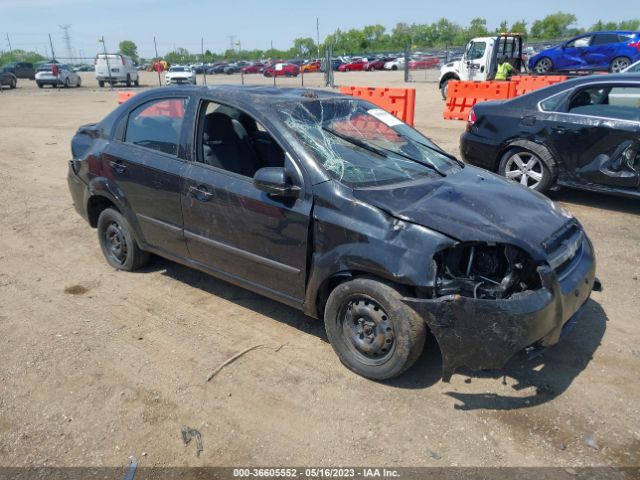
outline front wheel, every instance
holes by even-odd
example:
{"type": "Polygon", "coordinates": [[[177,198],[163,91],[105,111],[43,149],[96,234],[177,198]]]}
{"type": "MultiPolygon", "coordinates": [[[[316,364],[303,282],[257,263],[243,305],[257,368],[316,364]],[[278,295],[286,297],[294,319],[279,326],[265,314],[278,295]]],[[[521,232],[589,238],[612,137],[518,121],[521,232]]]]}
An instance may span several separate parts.
{"type": "Polygon", "coordinates": [[[548,189],[552,180],[550,171],[544,162],[538,155],[528,150],[518,148],[507,151],[503,156],[499,165],[498,173],[508,179],[517,182],[526,187],[539,192],[543,192],[548,189]]]}
{"type": "Polygon", "coordinates": [[[14,79],[13,79],[10,84],[10,89],[15,89],[17,86],[17,81],[14,79]]]}
{"type": "Polygon", "coordinates": [[[415,311],[402,302],[403,295],[395,288],[385,283],[367,278],[358,278],[341,284],[332,291],[326,305],[324,319],[328,338],[334,350],[343,364],[356,373],[372,380],[384,380],[398,376],[413,365],[423,350],[426,336],[426,324],[415,311]]]}
{"type": "Polygon", "coordinates": [[[119,212],[112,208],[107,208],[101,212],[98,220],[97,229],[100,245],[103,253],[107,261],[113,268],[128,271],[133,271],[138,269],[145,265],[149,259],[149,253],[140,249],[133,235],[131,227],[125,217],[119,212]]]}
{"type": "Polygon", "coordinates": [[[43,88],[43,84],[38,82],[37,83],[38,88],[43,88]]]}
{"type": "Polygon", "coordinates": [[[626,57],[615,57],[612,61],[609,67],[609,73],[619,73],[626,69],[631,63],[630,59],[626,57]]]}
{"type": "Polygon", "coordinates": [[[82,82],[81,77],[78,77],[76,87],[80,87],[82,86],[82,82]]]}
{"type": "Polygon", "coordinates": [[[102,88],[104,87],[105,83],[104,81],[98,81],[99,87],[102,88]]]}
{"type": "Polygon", "coordinates": [[[447,98],[448,92],[448,86],[449,80],[444,80],[446,81],[442,82],[440,89],[441,90],[441,94],[444,100],[448,99],[447,98]]]}
{"type": "Polygon", "coordinates": [[[127,74],[126,79],[126,87],[130,88],[131,86],[131,78],[130,74],[127,74]]]}
{"type": "Polygon", "coordinates": [[[534,68],[534,72],[543,74],[552,71],[553,67],[553,65],[550,59],[546,58],[542,58],[535,64],[534,68]]]}

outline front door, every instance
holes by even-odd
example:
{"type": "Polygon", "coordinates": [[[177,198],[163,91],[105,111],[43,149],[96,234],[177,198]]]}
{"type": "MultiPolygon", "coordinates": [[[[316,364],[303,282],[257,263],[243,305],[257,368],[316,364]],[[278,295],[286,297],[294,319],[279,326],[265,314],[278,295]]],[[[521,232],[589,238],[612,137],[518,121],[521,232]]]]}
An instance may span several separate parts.
{"type": "MultiPolygon", "coordinates": [[[[269,133],[262,127],[244,129],[233,108],[204,101],[199,113],[193,160],[183,171],[182,186],[182,203],[184,218],[184,231],[189,253],[194,261],[215,271],[231,280],[249,285],[276,295],[289,304],[302,304],[304,296],[307,263],[309,227],[312,198],[304,188],[298,198],[282,198],[262,192],[254,186],[252,176],[259,167],[273,166],[273,158],[268,163],[254,147],[249,131],[260,132],[260,142],[269,133]]],[[[280,167],[284,167],[295,183],[303,188],[304,182],[300,170],[291,158],[280,149],[280,167]]],[[[255,121],[243,113],[244,126],[255,121]]]]}
{"type": "Polygon", "coordinates": [[[103,163],[107,170],[104,175],[113,179],[115,184],[122,190],[124,200],[136,214],[135,220],[139,227],[146,243],[171,255],[182,257],[188,257],[182,229],[183,225],[180,192],[180,174],[186,163],[178,155],[183,120],[188,99],[184,98],[166,98],[149,101],[133,110],[126,120],[126,126],[121,137],[108,144],[103,153],[103,163]]]}
{"type": "Polygon", "coordinates": [[[481,81],[487,79],[487,68],[488,64],[487,45],[487,41],[472,41],[468,44],[467,49],[461,62],[461,80],[470,80],[481,81]]]}

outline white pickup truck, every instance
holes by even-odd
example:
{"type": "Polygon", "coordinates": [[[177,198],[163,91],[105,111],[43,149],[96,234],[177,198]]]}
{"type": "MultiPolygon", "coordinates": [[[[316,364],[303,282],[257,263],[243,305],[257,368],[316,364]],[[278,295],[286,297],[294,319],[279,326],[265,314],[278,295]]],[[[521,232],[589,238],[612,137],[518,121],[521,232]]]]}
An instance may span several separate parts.
{"type": "Polygon", "coordinates": [[[493,37],[480,37],[472,39],[467,45],[462,59],[448,63],[441,67],[439,85],[443,98],[446,99],[448,87],[447,85],[450,80],[459,80],[466,81],[470,80],[479,81],[490,80],[495,77],[499,60],[506,55],[516,71],[523,71],[526,67],[523,57],[522,35],[515,33],[503,33],[493,37]]]}

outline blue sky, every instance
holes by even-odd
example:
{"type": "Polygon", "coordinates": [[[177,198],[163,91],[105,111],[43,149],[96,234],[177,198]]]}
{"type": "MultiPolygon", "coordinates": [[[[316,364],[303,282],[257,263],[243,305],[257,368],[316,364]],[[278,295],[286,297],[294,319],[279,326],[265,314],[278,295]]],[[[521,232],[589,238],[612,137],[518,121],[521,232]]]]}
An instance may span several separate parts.
{"type": "Polygon", "coordinates": [[[157,37],[159,53],[164,53],[176,47],[183,47],[194,52],[200,51],[200,39],[204,36],[205,48],[220,52],[229,47],[231,34],[240,41],[243,49],[268,49],[272,40],[275,48],[289,48],[295,37],[316,36],[316,16],[320,23],[320,39],[337,29],[358,28],[368,24],[381,24],[390,29],[398,22],[430,23],[444,17],[464,25],[477,15],[486,18],[490,28],[495,28],[503,19],[511,22],[522,19],[529,22],[560,10],[577,14],[579,26],[589,27],[599,19],[606,21],[640,17],[639,0],[583,0],[576,2],[557,0],[524,0],[496,1],[464,0],[428,2],[424,0],[371,0],[365,1],[327,0],[313,2],[302,0],[98,0],[0,0],[0,50],[8,50],[7,33],[13,47],[34,50],[44,54],[49,52],[47,33],[51,33],[57,56],[65,56],[66,49],[59,24],[71,24],[70,34],[73,48],[91,58],[101,47],[96,40],[104,34],[109,50],[116,50],[118,42],[124,39],[134,40],[142,57],[153,57],[153,35],[157,37]]]}

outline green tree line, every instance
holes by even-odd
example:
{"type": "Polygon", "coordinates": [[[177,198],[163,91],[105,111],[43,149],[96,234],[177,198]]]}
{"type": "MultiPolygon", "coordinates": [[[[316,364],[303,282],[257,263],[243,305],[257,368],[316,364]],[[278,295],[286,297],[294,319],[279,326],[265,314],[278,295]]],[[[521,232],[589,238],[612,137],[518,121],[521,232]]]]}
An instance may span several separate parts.
{"type": "MultiPolygon", "coordinates": [[[[399,52],[407,48],[415,49],[465,45],[471,38],[503,32],[517,32],[523,34],[528,41],[558,40],[589,31],[610,30],[640,30],[640,19],[623,20],[619,22],[597,22],[589,28],[577,28],[577,18],[573,13],[557,12],[529,24],[523,20],[513,22],[501,21],[494,30],[489,27],[485,18],[479,17],[472,19],[467,26],[463,26],[444,18],[432,23],[399,23],[389,30],[382,25],[367,25],[360,29],[341,30],[337,29],[326,37],[319,47],[311,37],[295,38],[289,49],[247,50],[228,49],[224,52],[212,52],[208,50],[203,54],[193,53],[184,48],[178,48],[164,54],[163,58],[173,64],[183,63],[210,62],[220,60],[253,60],[263,58],[314,58],[330,44],[335,55],[390,51],[399,52]]],[[[43,57],[33,52],[14,50],[13,53],[0,52],[0,65],[13,61],[41,61],[43,57]]],[[[138,57],[137,45],[128,39],[119,43],[119,51],[144,64],[145,59],[138,57]]]]}

